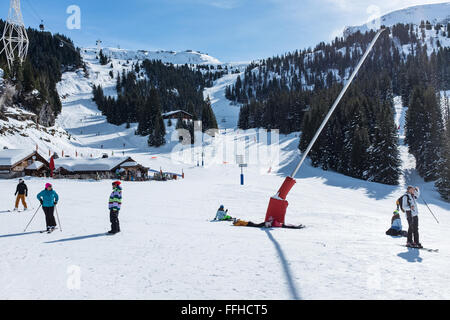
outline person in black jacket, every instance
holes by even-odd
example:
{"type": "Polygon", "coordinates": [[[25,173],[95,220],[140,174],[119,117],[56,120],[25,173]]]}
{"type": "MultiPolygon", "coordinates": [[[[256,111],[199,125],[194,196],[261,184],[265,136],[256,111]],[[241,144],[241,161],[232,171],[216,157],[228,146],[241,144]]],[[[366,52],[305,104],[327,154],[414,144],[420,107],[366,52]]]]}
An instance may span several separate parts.
{"type": "Polygon", "coordinates": [[[28,196],[28,189],[23,179],[19,179],[19,183],[17,186],[15,194],[17,196],[16,199],[14,211],[17,211],[19,206],[19,202],[21,201],[24,207],[24,210],[28,210],[27,209],[26,197],[28,196]]]}

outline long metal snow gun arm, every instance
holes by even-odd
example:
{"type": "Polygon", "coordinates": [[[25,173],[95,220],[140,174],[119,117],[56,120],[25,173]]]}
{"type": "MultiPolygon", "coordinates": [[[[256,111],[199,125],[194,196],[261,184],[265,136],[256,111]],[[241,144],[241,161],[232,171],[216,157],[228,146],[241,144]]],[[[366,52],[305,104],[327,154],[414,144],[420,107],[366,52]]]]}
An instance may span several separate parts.
{"type": "Polygon", "coordinates": [[[373,48],[379,37],[386,29],[380,29],[370,44],[368,48],[363,56],[346,84],[336,100],[320,127],[311,141],[308,147],[304,153],[300,162],[290,176],[290,177],[294,178],[297,173],[303,164],[305,160],[324,128],[337,107],[343,97],[350,86],[355,77],[364,63],[369,54],[373,48]]]}
{"type": "Polygon", "coordinates": [[[286,199],[288,194],[296,182],[294,178],[297,173],[303,164],[305,160],[327,123],[356,76],[381,34],[386,29],[380,29],[372,41],[346,84],[331,108],[326,117],[307,148],[302,157],[300,162],[290,176],[286,178],[283,184],[275,196],[273,196],[270,200],[266,215],[265,222],[275,220],[279,222],[284,223],[286,213],[288,205],[288,201],[286,199]]]}

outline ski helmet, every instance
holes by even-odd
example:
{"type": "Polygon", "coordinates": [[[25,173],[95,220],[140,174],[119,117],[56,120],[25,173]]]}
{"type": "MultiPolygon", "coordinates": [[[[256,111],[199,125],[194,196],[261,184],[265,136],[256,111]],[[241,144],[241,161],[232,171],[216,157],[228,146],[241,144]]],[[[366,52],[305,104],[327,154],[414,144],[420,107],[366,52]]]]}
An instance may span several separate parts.
{"type": "Polygon", "coordinates": [[[52,184],[48,183],[45,184],[45,189],[50,188],[48,187],[52,187],[52,184]]]}
{"type": "Polygon", "coordinates": [[[114,181],[116,182],[111,183],[116,186],[120,186],[121,184],[121,182],[119,181],[114,181]]]}
{"type": "Polygon", "coordinates": [[[392,213],[395,215],[399,215],[400,214],[398,210],[396,210],[392,213]]]}

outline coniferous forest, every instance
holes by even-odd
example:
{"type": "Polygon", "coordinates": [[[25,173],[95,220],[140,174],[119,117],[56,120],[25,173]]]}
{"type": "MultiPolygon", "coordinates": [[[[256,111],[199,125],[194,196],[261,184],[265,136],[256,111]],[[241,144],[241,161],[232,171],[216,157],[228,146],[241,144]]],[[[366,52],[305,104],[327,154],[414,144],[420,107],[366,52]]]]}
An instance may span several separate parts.
{"type": "Polygon", "coordinates": [[[116,125],[138,123],[136,134],[144,136],[150,135],[149,140],[149,146],[160,146],[164,144],[165,126],[162,120],[162,113],[177,110],[183,110],[193,115],[194,119],[203,121],[203,130],[217,129],[217,122],[210,102],[204,100],[203,94],[204,88],[212,85],[213,81],[222,76],[224,72],[202,72],[199,68],[195,70],[187,65],[176,66],[158,61],[145,60],[141,63],[136,63],[130,71],[115,75],[118,98],[104,96],[103,88],[94,85],[94,100],[109,122],[116,125]],[[139,77],[143,72],[147,77],[139,77]]]}
{"type": "MultiPolygon", "coordinates": [[[[4,54],[0,58],[0,66],[4,71],[4,77],[8,81],[15,87],[16,91],[13,102],[21,105],[28,110],[38,115],[38,121],[40,125],[50,126],[54,125],[55,118],[61,111],[61,102],[56,89],[56,83],[60,81],[63,72],[76,69],[83,66],[82,60],[80,54],[79,49],[75,48],[72,41],[68,38],[59,34],[53,35],[49,32],[43,32],[28,28],[27,31],[29,39],[29,47],[27,59],[21,64],[17,61],[10,71],[4,54]]],[[[0,30],[4,29],[4,21],[0,19],[0,30]]]]}
{"type": "MultiPolygon", "coordinates": [[[[356,178],[393,185],[398,184],[400,169],[398,129],[394,121],[394,96],[401,96],[404,106],[409,107],[406,116],[406,139],[411,154],[415,157],[419,174],[427,181],[437,181],[437,186],[444,198],[450,199],[450,173],[448,115],[441,113],[439,92],[450,89],[450,48],[441,46],[440,41],[428,38],[425,42],[425,30],[432,30],[437,35],[448,37],[449,26],[423,23],[419,26],[398,24],[382,34],[371,54],[310,153],[312,165],[328,170],[333,170],[356,178]]],[[[316,48],[287,54],[252,63],[234,85],[227,88],[226,93],[228,99],[243,104],[238,124],[241,129],[256,128],[279,129],[281,133],[302,132],[299,148],[304,151],[342,88],[342,79],[347,79],[360,59],[376,32],[362,34],[358,32],[345,38],[337,38],[330,44],[321,43],[316,48]]]]}

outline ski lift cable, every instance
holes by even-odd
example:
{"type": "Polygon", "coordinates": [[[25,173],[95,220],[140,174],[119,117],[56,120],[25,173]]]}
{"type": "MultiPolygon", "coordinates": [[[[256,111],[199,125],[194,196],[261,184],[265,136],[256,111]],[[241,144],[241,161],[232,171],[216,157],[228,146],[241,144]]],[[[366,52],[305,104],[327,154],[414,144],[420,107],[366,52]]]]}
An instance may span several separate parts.
{"type": "MultiPolygon", "coordinates": [[[[25,0],[28,5],[29,9],[31,9],[30,11],[40,22],[40,26],[43,25],[43,21],[44,21],[30,0],[25,0]]],[[[62,43],[67,45],[72,49],[75,51],[77,50],[73,44],[66,41],[60,36],[58,34],[54,34],[54,33],[47,29],[48,33],[49,32],[56,38],[62,43]]]]}
{"type": "Polygon", "coordinates": [[[41,21],[43,21],[42,17],[41,17],[36,9],[32,4],[31,1],[27,0],[26,1],[31,10],[35,16],[36,17],[41,21]]]}

